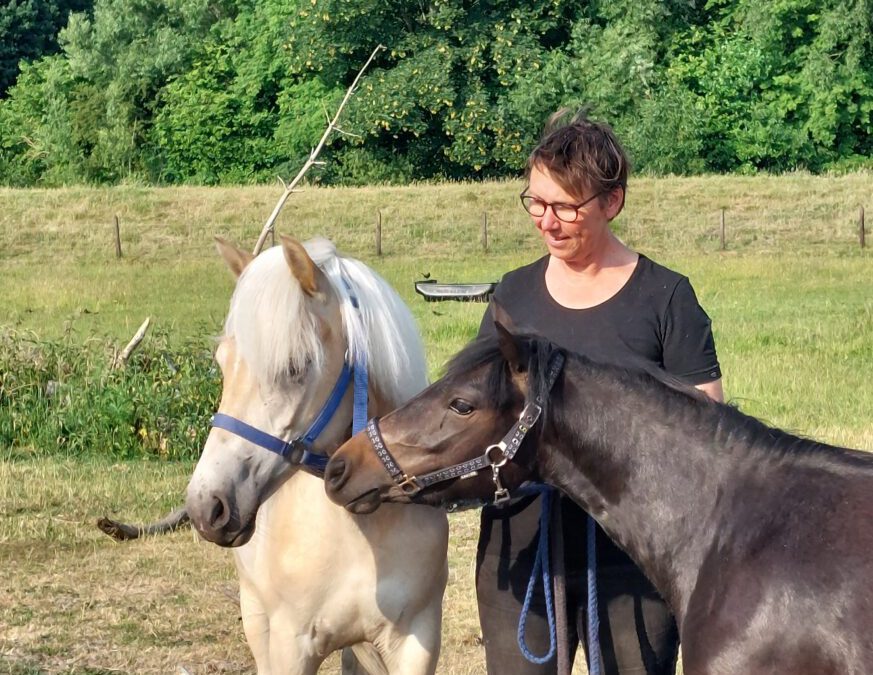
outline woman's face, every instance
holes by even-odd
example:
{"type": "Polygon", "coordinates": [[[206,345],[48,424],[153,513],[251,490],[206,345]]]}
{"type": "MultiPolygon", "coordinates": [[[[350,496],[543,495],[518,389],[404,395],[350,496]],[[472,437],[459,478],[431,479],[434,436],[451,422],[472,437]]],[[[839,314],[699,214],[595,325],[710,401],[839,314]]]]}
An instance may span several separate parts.
{"type": "Polygon", "coordinates": [[[544,203],[576,205],[591,199],[578,209],[577,216],[573,222],[565,222],[557,218],[554,209],[550,206],[546,208],[542,216],[532,216],[534,222],[552,256],[567,262],[586,260],[609,235],[609,222],[617,213],[612,195],[602,195],[598,197],[586,190],[584,194],[577,196],[569,194],[554,180],[546,169],[534,167],[531,172],[527,194],[544,203]]]}

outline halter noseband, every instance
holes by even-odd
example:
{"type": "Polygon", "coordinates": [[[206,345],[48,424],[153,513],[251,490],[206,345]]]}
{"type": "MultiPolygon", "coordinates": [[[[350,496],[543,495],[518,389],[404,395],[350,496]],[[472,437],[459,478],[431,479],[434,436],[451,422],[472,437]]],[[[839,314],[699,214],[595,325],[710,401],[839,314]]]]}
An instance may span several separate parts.
{"type": "MultiPolygon", "coordinates": [[[[366,428],[368,437],[378,457],[391,477],[405,495],[412,497],[422,490],[433,485],[455,479],[463,480],[475,476],[482,469],[491,468],[495,491],[493,504],[502,504],[510,499],[509,491],[502,485],[499,474],[501,468],[515,457],[526,435],[541,416],[544,402],[541,393],[532,400],[527,400],[517,421],[500,441],[487,447],[482,455],[470,460],[418,476],[410,476],[402,470],[385,443],[378,426],[378,419],[374,418],[369,421],[366,428]]],[[[552,389],[564,365],[565,357],[562,352],[556,352],[551,359],[548,372],[546,393],[552,389]]]]}
{"type": "MultiPolygon", "coordinates": [[[[230,432],[260,447],[286,458],[291,464],[300,465],[319,475],[323,474],[329,458],[314,451],[313,446],[315,441],[331,420],[338,409],[351,379],[354,378],[352,432],[356,433],[361,430],[367,418],[368,394],[368,371],[366,355],[361,356],[351,365],[347,353],[341,371],[334,386],[325,403],[307,431],[302,435],[287,441],[256,428],[232,416],[222,413],[216,413],[212,419],[212,426],[230,432]]],[[[349,294],[349,300],[354,308],[360,312],[359,302],[347,280],[343,277],[342,281],[349,294]]]]}
{"type": "Polygon", "coordinates": [[[314,452],[313,447],[314,443],[338,409],[354,371],[354,379],[356,416],[360,417],[357,410],[361,403],[361,396],[359,390],[363,388],[363,406],[366,411],[367,371],[365,360],[352,367],[346,360],[331,392],[315,419],[304,434],[287,441],[252,426],[235,417],[222,413],[216,413],[212,420],[212,426],[232,433],[251,443],[281,456],[293,464],[299,464],[318,473],[323,473],[328,460],[327,456],[314,452]]]}

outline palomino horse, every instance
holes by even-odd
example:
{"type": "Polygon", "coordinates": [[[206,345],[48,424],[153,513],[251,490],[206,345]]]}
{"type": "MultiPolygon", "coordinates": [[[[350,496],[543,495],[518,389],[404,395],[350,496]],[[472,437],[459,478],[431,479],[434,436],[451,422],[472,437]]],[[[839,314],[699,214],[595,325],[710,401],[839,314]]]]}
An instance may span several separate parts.
{"type": "Polygon", "coordinates": [[[561,489],[587,510],[643,570],[669,604],[678,621],[685,675],[870,675],[873,664],[873,455],[805,440],[767,426],[729,406],[713,402],[646,373],[597,364],[577,355],[566,354],[542,338],[513,335],[498,324],[498,338],[472,343],[455,357],[446,375],[408,403],[356,435],[333,455],[325,474],[329,496],[358,514],[375,510],[380,500],[437,504],[464,498],[500,497],[526,479],[537,478],[561,489]]]}
{"type": "Polygon", "coordinates": [[[358,369],[366,361],[370,410],[385,412],[421,390],[427,381],[422,347],[412,316],[392,288],[363,263],[337,255],[332,243],[320,239],[304,245],[284,236],[280,245],[254,257],[220,240],[219,250],[238,279],[216,356],[223,375],[223,391],[218,413],[188,488],[186,507],[195,528],[206,540],[233,548],[240,581],[240,599],[244,630],[260,673],[314,673],[328,654],[349,644],[369,672],[429,674],[435,670],[440,645],[441,603],[447,577],[447,516],[433,509],[396,507],[375,518],[354,516],[326,499],[322,478],[300,469],[302,457],[330,453],[351,433],[354,389],[349,383],[348,364],[358,369]],[[331,417],[324,409],[328,399],[336,409],[331,417]],[[314,420],[322,431],[313,433],[314,420]]]}

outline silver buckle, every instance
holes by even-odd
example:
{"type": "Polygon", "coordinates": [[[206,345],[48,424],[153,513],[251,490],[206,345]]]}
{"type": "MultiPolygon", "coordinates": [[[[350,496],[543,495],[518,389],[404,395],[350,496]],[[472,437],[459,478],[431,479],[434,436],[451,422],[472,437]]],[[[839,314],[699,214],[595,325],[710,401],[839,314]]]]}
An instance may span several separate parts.
{"type": "Polygon", "coordinates": [[[403,493],[408,496],[412,496],[422,489],[417,483],[417,480],[415,476],[410,477],[406,474],[403,474],[402,478],[403,478],[402,482],[398,483],[398,486],[403,493]]]}

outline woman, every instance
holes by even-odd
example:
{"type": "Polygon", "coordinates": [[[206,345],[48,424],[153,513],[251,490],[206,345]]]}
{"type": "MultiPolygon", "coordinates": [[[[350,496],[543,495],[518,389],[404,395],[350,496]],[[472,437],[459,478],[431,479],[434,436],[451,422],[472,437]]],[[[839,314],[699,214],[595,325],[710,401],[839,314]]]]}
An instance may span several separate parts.
{"type": "MultiPolygon", "coordinates": [[[[709,321],[687,279],[628,248],[612,232],[609,225],[624,207],[629,161],[609,126],[578,115],[564,125],[565,110],[552,117],[545,135],[528,160],[528,185],[520,198],[543,239],[547,255],[504,276],[494,296],[517,325],[529,327],[563,347],[599,361],[661,369],[701,389],[715,400],[722,400],[721,375],[709,321]]],[[[540,666],[527,661],[518,649],[516,629],[536,550],[540,499],[525,497],[506,506],[483,508],[477,563],[477,596],[489,675],[555,674],[555,660],[540,666]]],[[[678,646],[677,629],[666,605],[632,561],[598,528],[596,547],[600,628],[599,638],[604,673],[674,673],[678,646]]],[[[561,499],[571,657],[586,634],[586,515],[574,503],[561,499]]],[[[543,606],[533,608],[526,625],[527,644],[535,654],[547,653],[548,631],[543,606]]],[[[480,335],[495,330],[488,311],[480,327],[480,335]]]]}

